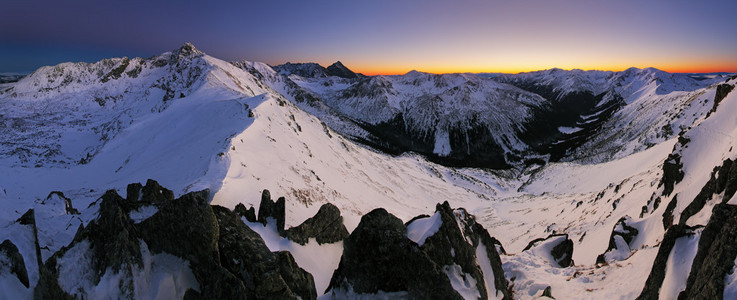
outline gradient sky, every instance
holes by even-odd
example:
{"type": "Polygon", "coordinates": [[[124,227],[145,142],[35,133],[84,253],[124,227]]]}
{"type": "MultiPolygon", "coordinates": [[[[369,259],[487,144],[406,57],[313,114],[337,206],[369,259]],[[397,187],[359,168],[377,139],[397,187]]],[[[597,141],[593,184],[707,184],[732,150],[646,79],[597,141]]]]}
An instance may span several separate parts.
{"type": "Polygon", "coordinates": [[[400,74],[414,69],[429,72],[518,72],[552,68],[618,70],[634,67],[654,67],[672,72],[737,72],[737,1],[733,0],[641,0],[609,1],[587,0],[425,1],[379,0],[357,1],[350,0],[330,1],[311,0],[213,1],[74,0],[62,1],[36,0],[4,0],[0,7],[0,72],[22,72],[67,61],[95,61],[109,57],[149,57],[176,48],[188,41],[206,53],[225,60],[255,60],[274,65],[286,62],[316,62],[326,66],[338,59],[355,71],[367,74],[400,74]]]}

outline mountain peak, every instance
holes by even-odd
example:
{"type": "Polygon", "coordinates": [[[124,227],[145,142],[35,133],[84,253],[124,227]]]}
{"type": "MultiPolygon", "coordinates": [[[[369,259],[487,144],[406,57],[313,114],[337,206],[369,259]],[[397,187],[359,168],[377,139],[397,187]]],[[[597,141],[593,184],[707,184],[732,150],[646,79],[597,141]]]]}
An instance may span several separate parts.
{"type": "Polygon", "coordinates": [[[339,61],[337,61],[331,65],[326,68],[326,72],[328,76],[335,76],[339,77],[352,79],[353,78],[358,78],[358,75],[346,67],[339,61]]]}
{"type": "Polygon", "coordinates": [[[173,53],[178,55],[181,56],[193,56],[205,54],[203,52],[195,48],[193,44],[189,42],[185,42],[181,47],[173,51],[173,53]]]}

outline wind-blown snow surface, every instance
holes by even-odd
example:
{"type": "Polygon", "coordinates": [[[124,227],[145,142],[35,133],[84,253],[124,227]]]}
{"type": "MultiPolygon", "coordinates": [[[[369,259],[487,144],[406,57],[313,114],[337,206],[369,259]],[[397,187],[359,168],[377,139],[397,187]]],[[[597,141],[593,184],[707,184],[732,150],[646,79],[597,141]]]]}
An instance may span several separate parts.
{"type": "MultiPolygon", "coordinates": [[[[644,139],[653,143],[594,160],[562,162],[516,170],[498,171],[450,168],[431,163],[415,153],[393,157],[362,146],[326,127],[320,119],[287,100],[284,78],[264,64],[253,63],[249,65],[275,77],[262,79],[243,69],[190,49],[181,49],[150,60],[130,59],[118,77],[101,80],[123,64],[120,58],[93,64],[67,64],[42,69],[16,83],[0,85],[0,105],[6,126],[0,130],[0,240],[10,239],[24,255],[32,288],[16,289],[18,297],[27,299],[38,280],[31,240],[14,221],[29,208],[36,209],[43,260],[70,242],[77,227],[96,217],[97,205],[89,205],[107,189],[117,189],[122,195],[126,184],[153,178],[179,195],[209,187],[213,203],[231,208],[240,203],[257,207],[262,189],[269,189],[272,195],[286,196],[286,226],[295,226],[316,213],[321,204],[331,202],[339,208],[349,231],[355,229],[362,215],[380,206],[405,221],[433,211],[435,204],[448,200],[453,207],[465,207],[511,254],[502,256],[506,278],[513,279],[515,297],[525,299],[539,296],[548,285],[557,298],[636,298],[644,284],[663,236],[662,215],[672,196],[663,197],[659,208],[647,203],[654,193],[661,193],[662,164],[676,145],[675,136],[644,139]],[[531,240],[553,233],[567,233],[574,243],[574,267],[557,268],[542,256],[522,249],[531,240]],[[629,245],[631,252],[595,269],[596,256],[605,252],[614,223],[628,215],[640,233],[629,245]],[[82,214],[68,216],[61,201],[45,200],[50,191],[62,191],[82,214]]],[[[611,121],[613,128],[649,133],[662,124],[657,114],[669,98],[686,107],[670,126],[682,127],[691,144],[681,150],[686,177],[673,190],[678,196],[676,219],[708,179],[712,168],[727,158],[735,159],[737,93],[730,93],[709,118],[705,117],[714,95],[714,85],[661,98],[672,88],[657,86],[652,94],[640,93],[611,121]],[[649,113],[637,115],[640,100],[649,113]],[[638,126],[625,128],[628,119],[638,126]],[[647,120],[659,120],[655,125],[646,125],[647,120]]],[[[318,294],[322,294],[342,251],[341,243],[300,246],[278,237],[273,229],[257,224],[247,224],[262,235],[271,251],[290,250],[299,264],[315,276],[318,294]]],[[[403,88],[414,77],[432,76],[427,74],[409,74],[398,78],[378,77],[374,80],[391,82],[402,97],[388,93],[386,107],[377,107],[376,118],[384,116],[381,110],[401,108],[401,99],[413,92],[403,88]]],[[[186,278],[186,268],[171,268],[160,273],[150,269],[142,274],[162,284],[146,288],[151,298],[164,284],[193,285],[186,278]]],[[[432,216],[410,233],[418,242],[433,232],[432,216]]],[[[636,145],[642,142],[633,134],[595,141],[636,145]]],[[[319,91],[329,94],[347,86],[342,80],[328,77],[336,83],[319,91]]],[[[705,225],[710,210],[688,220],[690,225],[705,225]]],[[[675,278],[663,287],[674,290],[682,287],[682,278],[675,278]]],[[[471,283],[456,281],[457,287],[472,296],[471,283]]],[[[486,279],[492,277],[488,261],[479,261],[486,279]]],[[[11,286],[17,278],[0,277],[0,286],[11,286]]],[[[153,212],[145,209],[135,213],[134,219],[144,219],[153,212]]],[[[152,260],[176,261],[175,257],[162,258],[152,253],[152,260]]],[[[449,275],[458,275],[452,266],[445,266],[449,275]]]]}

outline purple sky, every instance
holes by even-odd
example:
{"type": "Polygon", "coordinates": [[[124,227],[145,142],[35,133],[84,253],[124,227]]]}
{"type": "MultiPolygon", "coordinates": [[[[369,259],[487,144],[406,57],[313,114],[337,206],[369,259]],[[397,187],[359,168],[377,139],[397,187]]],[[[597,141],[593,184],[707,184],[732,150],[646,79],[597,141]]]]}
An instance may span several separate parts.
{"type": "Polygon", "coordinates": [[[326,65],[340,59],[349,67],[364,73],[401,73],[414,69],[432,72],[512,72],[551,68],[618,69],[653,66],[670,71],[737,71],[737,44],[735,20],[737,13],[737,0],[710,1],[631,1],[513,0],[497,1],[262,1],[172,1],[108,0],[89,1],[5,0],[0,9],[0,72],[32,71],[40,66],[70,61],[96,61],[106,57],[137,56],[149,57],[175,48],[188,41],[210,55],[227,60],[255,60],[273,64],[314,61],[326,65]]]}

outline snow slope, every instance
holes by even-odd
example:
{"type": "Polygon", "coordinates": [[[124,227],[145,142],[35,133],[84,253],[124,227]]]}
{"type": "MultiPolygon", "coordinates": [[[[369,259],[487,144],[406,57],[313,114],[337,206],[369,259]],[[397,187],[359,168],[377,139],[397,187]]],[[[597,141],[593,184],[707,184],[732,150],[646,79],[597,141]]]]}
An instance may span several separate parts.
{"type": "MultiPolygon", "coordinates": [[[[248,62],[226,63],[187,46],[149,59],[111,59],[92,64],[67,64],[43,68],[17,82],[2,85],[0,103],[4,125],[0,130],[0,240],[9,239],[18,246],[30,271],[35,253],[27,230],[14,221],[30,208],[36,211],[42,260],[70,242],[78,227],[97,217],[97,207],[93,202],[107,189],[125,190],[126,184],[154,178],[177,195],[210,188],[212,204],[233,208],[240,203],[257,208],[262,189],[269,189],[274,196],[286,196],[286,227],[295,226],[315,214],[321,204],[330,202],[339,208],[349,232],[356,227],[362,215],[380,206],[406,222],[417,215],[431,213],[435,204],[448,200],[452,207],[465,207],[509,252],[502,256],[506,279],[513,280],[515,297],[522,299],[539,297],[548,285],[556,298],[594,299],[635,298],[643,288],[664,233],[663,214],[668,203],[678,194],[674,215],[676,220],[710,177],[713,168],[727,158],[736,159],[737,93],[731,92],[707,118],[717,88],[704,82],[692,85],[690,81],[653,70],[629,70],[621,73],[544,71],[544,79],[561,88],[603,92],[598,84],[623,83],[619,89],[627,103],[584,149],[612,147],[606,155],[590,159],[592,151],[584,150],[568,161],[503,170],[445,167],[412,153],[392,156],[355,142],[343,132],[366,136],[356,124],[388,121],[400,111],[409,125],[426,132],[439,156],[449,151],[444,128],[467,125],[469,116],[478,116],[477,121],[492,127],[507,150],[522,150],[526,146],[514,138],[521,120],[530,116],[527,111],[545,99],[505,84],[467,74],[435,75],[413,72],[400,76],[382,76],[354,80],[335,77],[308,78],[279,74],[265,64],[248,62]],[[574,266],[562,269],[551,265],[546,251],[521,251],[529,241],[555,233],[566,233],[574,243],[574,266]],[[639,233],[617,256],[609,256],[605,265],[595,266],[596,257],[606,251],[615,224],[625,216],[639,233]],[[663,162],[674,152],[682,156],[684,175],[670,196],[662,195],[663,162]],[[52,190],[62,192],[82,214],[67,214],[60,197],[47,197],[52,190]],[[307,105],[301,89],[326,101],[307,105]],[[681,147],[675,134],[681,130],[690,143],[681,147]],[[657,134],[658,127],[671,126],[672,134],[657,134]],[[635,77],[651,81],[641,86],[635,77]]],[[[273,224],[246,223],[263,237],[271,251],[286,250],[315,278],[318,294],[322,294],[342,253],[342,243],[317,245],[313,240],[304,247],[277,236],[273,224]]],[[[139,276],[161,284],[145,287],[151,297],[168,284],[181,287],[195,283],[172,278],[188,278],[179,258],[150,254],[150,267],[139,276]],[[173,266],[162,274],[154,265],[173,266]]],[[[661,296],[674,295],[685,285],[675,266],[686,266],[692,258],[694,240],[684,239],[677,242],[661,296]]],[[[412,222],[409,237],[420,244],[441,225],[432,217],[412,222]]],[[[18,286],[16,278],[0,277],[0,285],[21,298],[31,298],[30,289],[18,286]]],[[[718,195],[687,223],[700,226],[708,222],[712,206],[722,199],[718,195]]],[[[95,290],[86,283],[69,281],[69,289],[91,296],[95,290]]],[[[453,267],[445,268],[461,291],[467,284],[453,267]]],[[[146,209],[135,212],[135,221],[155,212],[146,209]]],[[[486,278],[490,262],[478,261],[486,278]]],[[[32,289],[39,274],[29,273],[32,289]]]]}

